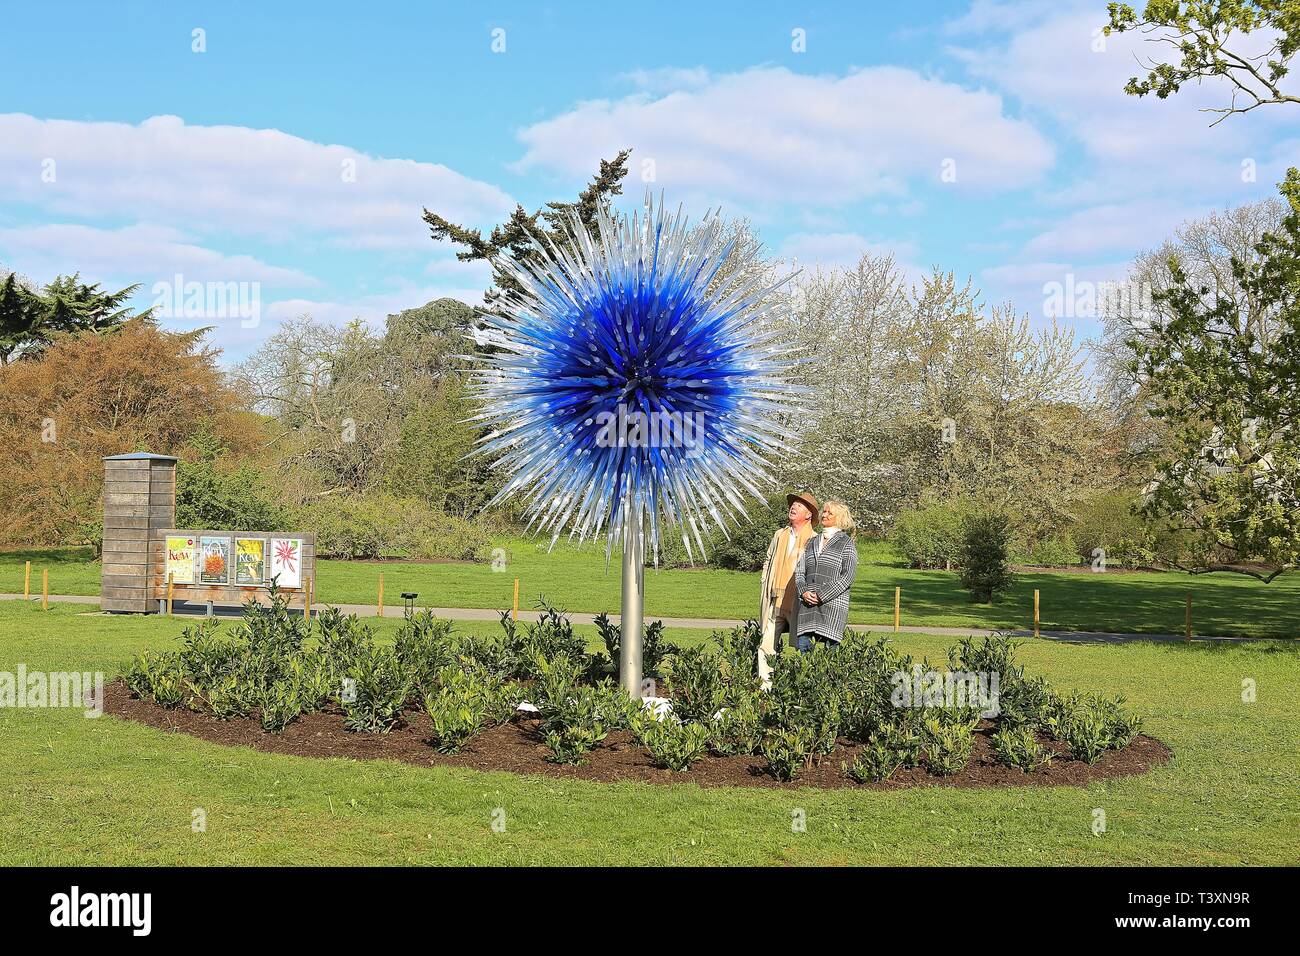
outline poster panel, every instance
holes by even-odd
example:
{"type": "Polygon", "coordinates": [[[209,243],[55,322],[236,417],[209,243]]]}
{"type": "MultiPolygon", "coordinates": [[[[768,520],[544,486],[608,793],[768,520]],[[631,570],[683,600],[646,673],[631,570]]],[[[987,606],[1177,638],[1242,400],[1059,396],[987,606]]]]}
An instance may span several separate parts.
{"type": "Polygon", "coordinates": [[[166,551],[165,576],[170,575],[175,584],[193,584],[195,571],[196,541],[195,536],[167,536],[165,544],[166,551]]]}
{"type": "Polygon", "coordinates": [[[279,587],[290,588],[300,588],[302,583],[302,538],[271,538],[270,543],[270,577],[276,580],[279,587]]]}
{"type": "Polygon", "coordinates": [[[231,568],[231,538],[222,536],[200,536],[200,582],[204,584],[230,584],[231,568]]]}
{"type": "Polygon", "coordinates": [[[242,586],[259,586],[264,583],[265,573],[265,540],[260,538],[235,538],[235,584],[242,586]]]}

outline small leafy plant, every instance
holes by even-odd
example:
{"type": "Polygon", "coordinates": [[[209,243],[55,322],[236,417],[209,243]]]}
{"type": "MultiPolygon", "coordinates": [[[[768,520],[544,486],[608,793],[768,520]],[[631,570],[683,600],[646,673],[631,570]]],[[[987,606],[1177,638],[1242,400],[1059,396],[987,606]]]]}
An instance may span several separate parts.
{"type": "Polygon", "coordinates": [[[928,719],[924,723],[926,766],[930,772],[940,776],[947,776],[958,772],[966,766],[973,751],[973,730],[970,724],[965,722],[945,722],[935,719],[928,719]]]}
{"type": "Polygon", "coordinates": [[[398,723],[414,685],[413,677],[407,672],[392,649],[371,647],[366,651],[348,671],[354,693],[342,702],[346,726],[348,730],[377,733],[386,733],[398,723]]]}
{"type": "Polygon", "coordinates": [[[296,686],[291,680],[281,679],[263,687],[258,703],[260,708],[260,721],[264,730],[274,733],[283,732],[287,725],[302,715],[302,707],[296,686]]]}
{"type": "Polygon", "coordinates": [[[708,723],[726,703],[727,688],[724,680],[721,657],[704,645],[681,650],[675,657],[667,683],[673,702],[673,713],[684,722],[708,723]]]}
{"type": "Polygon", "coordinates": [[[764,734],[763,721],[758,698],[752,694],[742,696],[710,723],[709,748],[716,754],[723,756],[748,755],[755,753],[760,747],[764,734]]]}
{"type": "Polygon", "coordinates": [[[799,726],[792,729],[771,728],[765,735],[759,750],[767,763],[770,771],[779,781],[790,781],[802,770],[810,766],[815,743],[815,735],[812,728],[805,726],[799,726]]]}
{"type": "Polygon", "coordinates": [[[481,688],[458,672],[461,679],[444,683],[436,693],[425,697],[425,710],[432,723],[431,742],[436,750],[442,753],[452,754],[460,752],[468,741],[480,730],[486,718],[485,698],[481,688]]]}
{"type": "Polygon", "coordinates": [[[843,763],[841,767],[849,777],[861,783],[886,781],[902,764],[902,758],[897,750],[884,737],[877,735],[871,737],[858,753],[851,766],[843,763]]]}
{"type": "Polygon", "coordinates": [[[1016,768],[1027,773],[1049,764],[1052,758],[1052,752],[1038,741],[1036,733],[1032,726],[1025,725],[1016,728],[1004,727],[992,735],[991,740],[993,751],[997,760],[1006,766],[1016,768]]]}
{"type": "Polygon", "coordinates": [[[710,732],[706,726],[696,723],[683,723],[671,717],[648,721],[642,725],[639,738],[659,766],[675,771],[684,771],[705,754],[710,732]]]}

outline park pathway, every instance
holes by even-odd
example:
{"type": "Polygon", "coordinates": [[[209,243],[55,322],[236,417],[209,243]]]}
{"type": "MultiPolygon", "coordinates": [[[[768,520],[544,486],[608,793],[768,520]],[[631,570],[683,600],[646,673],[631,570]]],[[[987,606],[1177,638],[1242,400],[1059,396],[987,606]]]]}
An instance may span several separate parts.
{"type": "MultiPolygon", "coordinates": [[[[1100,632],[1044,629],[1039,631],[1042,639],[1080,643],[1121,643],[1134,641],[1185,642],[1184,634],[1100,632]]],[[[996,634],[1026,638],[1034,637],[1031,630],[999,630],[969,627],[905,625],[898,628],[901,633],[917,633],[950,636],[988,636],[996,634]]],[[[744,623],[738,620],[703,618],[675,618],[646,615],[648,620],[662,620],[665,627],[699,629],[729,628],[744,623]]],[[[427,608],[440,618],[465,621],[498,621],[500,614],[498,610],[471,608],[427,608]]],[[[81,595],[49,595],[49,601],[98,606],[99,596],[81,595]]],[[[338,604],[333,606],[344,612],[363,617],[377,617],[376,605],[338,604]]],[[[1279,640],[1279,638],[1258,638],[1195,634],[1194,641],[1226,641],[1279,640]]],[[[885,633],[892,632],[892,624],[849,624],[851,629],[862,632],[885,633]]],[[[175,611],[179,616],[198,616],[204,613],[204,606],[176,602],[175,611]]],[[[575,624],[592,624],[596,615],[580,612],[568,612],[568,616],[575,624]]],[[[534,621],[539,618],[538,612],[520,610],[519,620],[534,621]]],[[[238,617],[240,612],[236,608],[218,609],[219,617],[238,617]]],[[[385,616],[395,618],[402,617],[402,608],[385,608],[385,616]]],[[[0,594],[0,600],[24,600],[21,594],[0,594]]],[[[612,622],[619,623],[619,615],[609,615],[612,622]]],[[[30,601],[39,602],[40,597],[32,597],[30,601]]]]}

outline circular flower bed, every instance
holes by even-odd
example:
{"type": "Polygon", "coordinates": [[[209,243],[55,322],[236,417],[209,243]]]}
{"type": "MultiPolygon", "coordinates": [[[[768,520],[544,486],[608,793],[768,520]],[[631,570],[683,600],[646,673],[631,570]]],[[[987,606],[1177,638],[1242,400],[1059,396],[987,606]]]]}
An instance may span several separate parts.
{"type": "Polygon", "coordinates": [[[661,677],[665,706],[627,698],[613,682],[620,632],[603,616],[597,622],[608,653],[589,654],[563,613],[545,606],[540,621],[519,626],[503,613],[501,631],[489,637],[457,634],[449,622],[421,612],[406,619],[392,646],[379,642],[359,619],[328,609],[310,624],[276,597],[269,607],[251,605],[243,622],[225,631],[213,620],[185,628],[180,650],[142,654],[130,663],[106,700],[109,713],[220,742],[300,755],[377,758],[598,780],[690,781],[705,785],[896,787],[921,784],[976,786],[1077,784],[1144,771],[1170,757],[1163,744],[1139,733],[1140,721],[1116,698],[1059,694],[1042,677],[1026,677],[1008,638],[965,638],[951,648],[942,668],[899,654],[885,639],[853,634],[839,646],[776,660],[771,689],[760,689],[756,672],[758,633],[754,624],[714,633],[708,645],[680,649],[665,642],[658,621],[645,628],[645,670],[661,677]]]}

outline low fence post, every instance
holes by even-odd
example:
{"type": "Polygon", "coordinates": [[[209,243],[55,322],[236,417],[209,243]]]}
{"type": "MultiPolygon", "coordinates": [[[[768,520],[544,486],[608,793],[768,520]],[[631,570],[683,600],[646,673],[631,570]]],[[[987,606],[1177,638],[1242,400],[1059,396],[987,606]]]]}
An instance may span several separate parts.
{"type": "Polygon", "coordinates": [[[29,560],[25,562],[24,583],[24,600],[29,600],[30,596],[31,561],[29,560]]]}
{"type": "Polygon", "coordinates": [[[1034,637],[1037,638],[1040,636],[1040,593],[1039,589],[1035,589],[1033,599],[1033,617],[1034,637]]]}
{"type": "Polygon", "coordinates": [[[894,599],[894,633],[900,632],[901,612],[901,587],[896,587],[894,599]]]}
{"type": "Polygon", "coordinates": [[[47,611],[49,606],[48,593],[48,567],[42,570],[42,609],[47,611]]]}
{"type": "Polygon", "coordinates": [[[167,607],[166,612],[169,617],[173,616],[174,578],[174,572],[168,572],[166,603],[167,607]]]}

